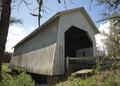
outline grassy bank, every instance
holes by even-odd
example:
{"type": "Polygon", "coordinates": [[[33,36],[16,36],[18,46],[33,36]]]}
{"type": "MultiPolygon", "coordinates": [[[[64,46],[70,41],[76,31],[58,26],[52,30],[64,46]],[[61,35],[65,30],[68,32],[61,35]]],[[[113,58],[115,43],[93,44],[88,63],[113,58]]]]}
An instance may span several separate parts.
{"type": "Polygon", "coordinates": [[[103,71],[99,73],[97,73],[94,75],[90,77],[82,78],[76,77],[72,77],[72,76],[67,79],[69,80],[62,82],[59,83],[55,86],[120,86],[120,70],[110,70],[108,71],[103,71]]]}

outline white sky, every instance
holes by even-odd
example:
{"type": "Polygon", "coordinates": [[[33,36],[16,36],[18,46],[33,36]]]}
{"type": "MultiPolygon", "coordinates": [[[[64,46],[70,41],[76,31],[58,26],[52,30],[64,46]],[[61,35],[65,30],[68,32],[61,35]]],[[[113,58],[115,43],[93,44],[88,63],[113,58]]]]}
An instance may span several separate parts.
{"type": "Polygon", "coordinates": [[[25,28],[15,25],[11,25],[9,29],[7,40],[6,47],[6,51],[10,52],[14,52],[13,51],[12,47],[14,46],[25,37],[31,32],[34,31],[32,30],[36,28],[31,27],[31,29],[30,27],[28,31],[26,28],[25,28]]]}
{"type": "MultiPolygon", "coordinates": [[[[6,51],[13,52],[13,51],[12,47],[21,40],[25,37],[36,28],[33,27],[29,28],[29,30],[25,28],[21,27],[17,25],[11,25],[9,29],[9,34],[8,35],[6,47],[6,51]]],[[[102,34],[98,34],[95,36],[96,40],[97,47],[101,50],[103,50],[105,47],[103,41],[105,38],[102,34]]],[[[105,31],[105,32],[109,32],[108,28],[109,26],[109,22],[107,22],[103,24],[100,24],[98,29],[99,29],[100,32],[105,31]]]]}
{"type": "Polygon", "coordinates": [[[98,49],[104,51],[102,50],[106,49],[106,47],[104,43],[104,41],[106,38],[102,33],[102,32],[109,33],[109,29],[108,29],[110,25],[110,24],[111,23],[107,22],[103,24],[100,24],[99,29],[100,33],[95,36],[96,40],[96,47],[97,45],[98,49]]]}

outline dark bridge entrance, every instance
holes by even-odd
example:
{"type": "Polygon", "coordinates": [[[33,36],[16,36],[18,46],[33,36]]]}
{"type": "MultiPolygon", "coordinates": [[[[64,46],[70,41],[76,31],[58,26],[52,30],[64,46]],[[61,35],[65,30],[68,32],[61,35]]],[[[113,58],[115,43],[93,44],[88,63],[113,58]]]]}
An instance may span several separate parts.
{"type": "MultiPolygon", "coordinates": [[[[87,32],[74,26],[70,27],[65,33],[65,57],[71,57],[75,60],[72,60],[74,61],[70,60],[69,65],[68,67],[71,72],[73,72],[77,71],[81,69],[83,65],[80,65],[82,64],[80,63],[85,64],[79,61],[81,60],[78,61],[77,59],[79,59],[81,57],[86,57],[93,56],[93,45],[92,41],[89,36],[87,32]]],[[[84,66],[83,68],[85,68],[84,66]]]]}

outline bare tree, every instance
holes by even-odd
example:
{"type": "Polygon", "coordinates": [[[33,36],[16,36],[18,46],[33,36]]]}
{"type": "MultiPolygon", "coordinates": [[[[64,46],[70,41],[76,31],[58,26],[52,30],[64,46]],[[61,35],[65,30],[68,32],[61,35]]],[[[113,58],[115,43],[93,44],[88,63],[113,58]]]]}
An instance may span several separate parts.
{"type": "Polygon", "coordinates": [[[115,19],[117,22],[116,21],[115,25],[118,23],[120,23],[120,16],[119,17],[120,14],[120,0],[96,0],[98,4],[99,5],[103,5],[105,9],[102,14],[104,15],[104,18],[96,22],[99,22],[107,20],[115,19]],[[119,15],[115,16],[113,16],[111,15],[115,12],[117,12],[119,15]]]}
{"type": "Polygon", "coordinates": [[[38,24],[40,27],[40,23],[41,13],[40,15],[42,4],[43,6],[43,0],[37,0],[39,8],[38,13],[38,24]]]}

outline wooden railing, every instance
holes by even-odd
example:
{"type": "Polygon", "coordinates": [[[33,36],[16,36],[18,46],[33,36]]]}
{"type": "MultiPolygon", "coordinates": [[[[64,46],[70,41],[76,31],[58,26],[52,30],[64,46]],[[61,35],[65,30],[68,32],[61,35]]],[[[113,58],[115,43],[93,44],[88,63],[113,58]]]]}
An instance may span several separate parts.
{"type": "Polygon", "coordinates": [[[76,62],[74,61],[79,62],[79,61],[82,62],[95,62],[95,63],[99,62],[99,58],[97,57],[66,57],[66,68],[68,69],[70,62],[72,61],[76,62]]]}

